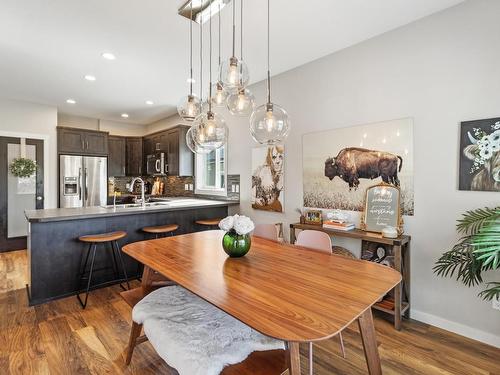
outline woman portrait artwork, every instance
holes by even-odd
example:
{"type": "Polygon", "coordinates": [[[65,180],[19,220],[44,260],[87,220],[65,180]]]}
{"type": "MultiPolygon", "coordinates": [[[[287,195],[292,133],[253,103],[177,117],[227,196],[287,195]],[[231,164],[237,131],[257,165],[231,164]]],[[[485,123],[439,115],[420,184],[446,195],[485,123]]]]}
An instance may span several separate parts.
{"type": "Polygon", "coordinates": [[[252,196],[251,198],[252,208],[262,210],[277,212],[283,212],[284,190],[284,146],[270,146],[268,147],[253,148],[252,153],[252,196]]]}

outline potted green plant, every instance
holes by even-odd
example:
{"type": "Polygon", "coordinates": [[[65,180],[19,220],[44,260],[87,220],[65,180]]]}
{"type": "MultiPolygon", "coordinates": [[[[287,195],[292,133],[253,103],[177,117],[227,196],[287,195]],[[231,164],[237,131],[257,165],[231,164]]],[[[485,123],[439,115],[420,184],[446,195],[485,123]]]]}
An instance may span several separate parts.
{"type": "MultiPolygon", "coordinates": [[[[491,270],[496,270],[500,268],[500,207],[494,208],[487,208],[468,211],[458,220],[457,227],[457,231],[464,236],[454,245],[452,249],[444,253],[438,260],[432,270],[438,275],[445,277],[453,277],[455,274],[457,279],[469,287],[483,283],[482,273],[491,270]]],[[[479,293],[480,297],[486,300],[491,300],[500,297],[500,282],[488,282],[486,288],[479,293]]]]}

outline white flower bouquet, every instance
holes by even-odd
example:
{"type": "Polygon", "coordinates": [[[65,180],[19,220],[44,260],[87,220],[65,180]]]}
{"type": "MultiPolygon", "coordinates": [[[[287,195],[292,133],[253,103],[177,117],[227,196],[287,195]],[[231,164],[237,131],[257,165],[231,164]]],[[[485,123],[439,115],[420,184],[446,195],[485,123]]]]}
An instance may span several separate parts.
{"type": "Polygon", "coordinates": [[[482,166],[498,152],[500,151],[500,122],[495,122],[495,124],[491,125],[491,133],[489,134],[485,131],[479,128],[473,128],[474,140],[477,146],[475,150],[474,155],[473,165],[470,171],[471,174],[482,168],[482,166]]]}
{"type": "Polygon", "coordinates": [[[254,230],[255,226],[253,222],[249,217],[243,216],[237,214],[233,216],[229,216],[225,218],[219,222],[219,228],[227,232],[234,232],[240,235],[244,235],[248,234],[254,230]]]}

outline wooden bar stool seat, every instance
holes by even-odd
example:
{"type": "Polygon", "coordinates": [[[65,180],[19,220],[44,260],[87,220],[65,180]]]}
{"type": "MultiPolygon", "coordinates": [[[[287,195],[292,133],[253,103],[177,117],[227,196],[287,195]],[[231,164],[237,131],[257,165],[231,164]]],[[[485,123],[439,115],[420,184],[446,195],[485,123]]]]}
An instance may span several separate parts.
{"type": "Polygon", "coordinates": [[[147,232],[145,233],[155,234],[155,235],[172,233],[178,229],[180,225],[174,224],[166,224],[168,225],[154,226],[150,226],[142,228],[142,231],[147,232]]]}
{"type": "Polygon", "coordinates": [[[204,230],[218,229],[219,222],[223,219],[220,218],[213,218],[209,219],[200,219],[195,221],[195,224],[199,227],[204,230]]]}
{"type": "Polygon", "coordinates": [[[115,232],[106,233],[102,234],[88,235],[81,236],[79,237],[79,241],[89,243],[102,243],[107,242],[116,241],[125,237],[126,237],[127,233],[123,231],[117,231],[115,232]]]}
{"type": "Polygon", "coordinates": [[[125,266],[120,248],[117,241],[123,238],[128,234],[124,231],[116,231],[114,232],[79,236],[78,241],[89,244],[88,249],[85,256],[82,253],[82,261],[83,265],[80,267],[79,278],[79,287],[85,279],[87,281],[84,300],[82,300],[80,296],[80,291],[77,295],[77,298],[84,310],[86,307],[90,290],[91,288],[95,288],[109,283],[107,282],[96,285],[92,285],[92,277],[94,273],[98,271],[112,268],[114,272],[115,280],[119,282],[121,287],[125,290],[130,288],[125,266]],[[97,249],[97,244],[104,244],[103,248],[106,249],[106,244],[110,244],[112,259],[112,267],[107,267],[99,269],[94,268],[97,249]],[[90,268],[87,272],[87,267],[89,260],[91,257],[90,268]],[[120,277],[120,266],[124,277],[120,277]],[[127,288],[122,285],[122,282],[126,282],[127,288]],[[118,263],[117,258],[119,259],[120,265],[118,263]]]}

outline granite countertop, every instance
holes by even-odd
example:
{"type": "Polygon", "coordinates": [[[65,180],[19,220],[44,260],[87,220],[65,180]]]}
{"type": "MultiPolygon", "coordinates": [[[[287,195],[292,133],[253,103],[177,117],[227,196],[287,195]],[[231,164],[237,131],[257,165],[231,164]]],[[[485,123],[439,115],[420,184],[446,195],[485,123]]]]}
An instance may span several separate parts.
{"type": "Polygon", "coordinates": [[[234,205],[238,205],[240,201],[218,200],[180,197],[170,197],[158,202],[152,202],[150,206],[145,207],[125,205],[107,206],[100,206],[76,208],[61,208],[34,210],[25,210],[25,216],[30,223],[37,222],[63,221],[68,220],[74,220],[123,215],[142,214],[146,212],[150,212],[154,213],[164,211],[170,211],[209,207],[218,207],[234,205]]]}

